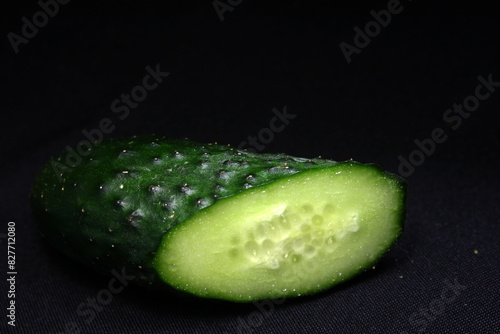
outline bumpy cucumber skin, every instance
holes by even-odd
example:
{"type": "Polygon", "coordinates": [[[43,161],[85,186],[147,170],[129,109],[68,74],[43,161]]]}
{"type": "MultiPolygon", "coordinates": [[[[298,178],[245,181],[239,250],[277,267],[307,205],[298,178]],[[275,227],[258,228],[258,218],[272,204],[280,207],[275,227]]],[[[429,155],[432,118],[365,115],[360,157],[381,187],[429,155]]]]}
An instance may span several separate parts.
{"type": "Polygon", "coordinates": [[[48,241],[65,254],[102,273],[109,274],[111,270],[124,269],[126,273],[135,277],[135,281],[141,285],[158,286],[163,285],[151,263],[160,244],[163,235],[173,227],[200,210],[211,205],[220,199],[229,197],[251,187],[261,186],[283,177],[307,170],[336,165],[334,161],[323,159],[307,159],[278,154],[258,154],[234,149],[228,146],[212,144],[201,144],[187,140],[173,140],[155,136],[106,139],[81,156],[82,161],[72,168],[66,163],[67,151],[63,152],[49,161],[36,178],[30,196],[32,211],[42,234],[48,241]]]}

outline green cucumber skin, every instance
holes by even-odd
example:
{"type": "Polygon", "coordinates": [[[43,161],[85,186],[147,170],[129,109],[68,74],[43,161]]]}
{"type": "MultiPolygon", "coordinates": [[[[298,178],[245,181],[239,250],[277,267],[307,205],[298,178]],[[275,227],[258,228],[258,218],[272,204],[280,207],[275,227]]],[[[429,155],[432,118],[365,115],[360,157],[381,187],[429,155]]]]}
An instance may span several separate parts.
{"type": "Polygon", "coordinates": [[[151,262],[165,233],[195,213],[223,198],[229,197],[248,188],[266,184],[285,176],[311,169],[333,166],[336,162],[324,159],[307,159],[288,156],[284,154],[259,154],[234,149],[228,146],[213,144],[201,144],[187,140],[174,140],[156,136],[143,136],[128,138],[115,138],[104,141],[82,156],[83,162],[71,168],[63,168],[67,152],[63,152],[49,161],[36,178],[30,196],[32,209],[42,235],[52,244],[62,252],[104,274],[123,268],[142,285],[156,285],[159,281],[151,262]]]}

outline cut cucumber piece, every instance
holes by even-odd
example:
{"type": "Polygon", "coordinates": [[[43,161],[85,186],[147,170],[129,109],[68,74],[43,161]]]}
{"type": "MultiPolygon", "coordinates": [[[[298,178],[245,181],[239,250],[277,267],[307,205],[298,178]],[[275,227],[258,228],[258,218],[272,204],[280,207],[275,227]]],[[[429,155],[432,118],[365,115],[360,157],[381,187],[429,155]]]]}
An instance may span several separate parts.
{"type": "Polygon", "coordinates": [[[234,195],[198,212],[164,236],[154,263],[161,278],[168,284],[176,288],[199,296],[237,301],[249,301],[263,299],[305,295],[320,291],[346,280],[372,265],[396,240],[401,234],[404,217],[405,190],[399,178],[388,175],[372,165],[363,165],[353,162],[347,162],[323,169],[307,171],[234,195]]]}
{"type": "Polygon", "coordinates": [[[318,158],[309,159],[280,154],[262,154],[249,152],[218,144],[202,144],[187,140],[174,140],[156,136],[143,136],[128,138],[116,138],[95,143],[85,152],[82,148],[62,153],[49,161],[36,178],[30,196],[32,209],[42,235],[52,244],[70,257],[101,273],[108,274],[114,270],[124,272],[138,284],[150,287],[180,290],[196,296],[242,302],[270,298],[298,296],[320,291],[343,281],[371,266],[401,235],[405,217],[406,181],[373,165],[365,165],[353,161],[341,162],[318,158]],[[76,164],[74,152],[84,152],[76,164]]]}

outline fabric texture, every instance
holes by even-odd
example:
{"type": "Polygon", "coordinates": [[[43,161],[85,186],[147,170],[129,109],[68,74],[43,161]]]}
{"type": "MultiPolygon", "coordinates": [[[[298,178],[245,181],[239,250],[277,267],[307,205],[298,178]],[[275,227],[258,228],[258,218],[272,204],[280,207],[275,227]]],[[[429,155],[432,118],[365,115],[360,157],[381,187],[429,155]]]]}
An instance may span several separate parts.
{"type": "Polygon", "coordinates": [[[495,10],[464,7],[427,8],[419,2],[379,2],[357,7],[338,7],[332,3],[219,1],[199,3],[154,3],[124,2],[92,6],[82,2],[47,1],[2,9],[2,146],[0,215],[2,222],[0,234],[2,284],[0,333],[9,333],[359,333],[500,333],[499,256],[500,252],[499,137],[500,78],[498,21],[495,10]],[[405,232],[399,243],[371,270],[342,285],[313,296],[246,304],[185,299],[125,284],[110,292],[109,277],[99,276],[50,247],[39,234],[27,198],[36,173],[51,156],[90,137],[97,139],[155,133],[173,138],[188,138],[201,142],[216,142],[263,152],[284,152],[291,155],[377,163],[387,170],[404,175],[409,184],[405,232]],[[7,237],[9,221],[15,222],[15,299],[8,297],[7,237]],[[9,301],[15,300],[15,327],[8,324],[9,301]]]}

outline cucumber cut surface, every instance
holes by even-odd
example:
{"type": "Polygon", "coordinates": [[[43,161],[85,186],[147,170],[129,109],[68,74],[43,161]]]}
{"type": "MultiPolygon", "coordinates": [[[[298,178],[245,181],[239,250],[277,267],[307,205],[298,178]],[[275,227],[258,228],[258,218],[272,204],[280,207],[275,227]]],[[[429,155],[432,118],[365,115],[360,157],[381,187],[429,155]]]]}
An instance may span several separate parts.
{"type": "Polygon", "coordinates": [[[202,297],[241,301],[298,296],[318,292],[348,279],[373,265],[394,243],[402,233],[405,215],[406,183],[399,177],[386,173],[374,165],[365,165],[354,162],[345,162],[329,167],[306,171],[246,190],[233,196],[220,200],[211,206],[199,211],[164,235],[153,263],[161,279],[174,288],[202,297]]]}

